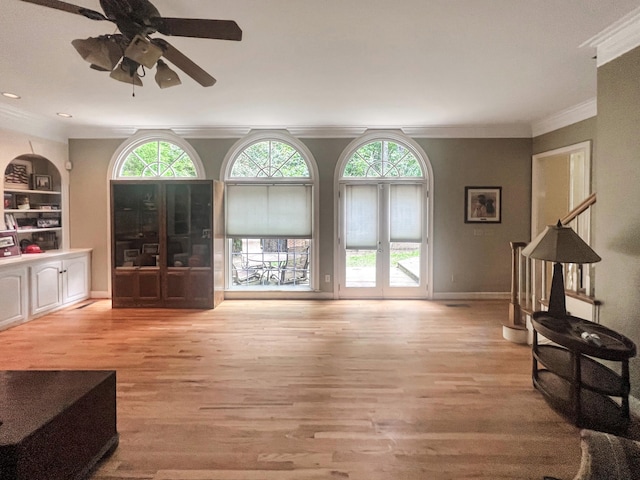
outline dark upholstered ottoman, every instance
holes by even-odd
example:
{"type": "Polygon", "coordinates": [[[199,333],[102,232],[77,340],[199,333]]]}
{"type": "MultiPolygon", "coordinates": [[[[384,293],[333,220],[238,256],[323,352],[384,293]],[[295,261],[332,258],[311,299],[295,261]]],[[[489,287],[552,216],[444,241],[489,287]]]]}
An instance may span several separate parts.
{"type": "Polygon", "coordinates": [[[118,435],[116,427],[116,371],[0,371],[0,475],[0,480],[78,480],[86,477],[101,458],[115,449],[118,443],[118,435]]]}

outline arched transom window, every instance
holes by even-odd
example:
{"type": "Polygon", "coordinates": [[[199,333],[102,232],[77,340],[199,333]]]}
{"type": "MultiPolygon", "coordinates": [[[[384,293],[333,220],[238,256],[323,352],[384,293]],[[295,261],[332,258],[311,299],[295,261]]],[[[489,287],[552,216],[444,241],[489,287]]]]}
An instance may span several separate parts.
{"type": "Polygon", "coordinates": [[[387,140],[378,140],[366,144],[358,148],[347,162],[343,171],[343,177],[392,178],[423,177],[424,175],[419,161],[414,153],[408,148],[402,144],[387,140]]]}
{"type": "Polygon", "coordinates": [[[248,178],[299,177],[310,177],[309,169],[305,160],[299,151],[290,144],[276,140],[263,140],[246,147],[236,159],[231,170],[230,178],[248,178]]]}
{"type": "Polygon", "coordinates": [[[195,165],[192,159],[180,146],[168,141],[157,140],[141,144],[132,150],[126,157],[122,163],[118,172],[118,177],[142,177],[146,178],[153,177],[197,177],[197,173],[195,165]]]}

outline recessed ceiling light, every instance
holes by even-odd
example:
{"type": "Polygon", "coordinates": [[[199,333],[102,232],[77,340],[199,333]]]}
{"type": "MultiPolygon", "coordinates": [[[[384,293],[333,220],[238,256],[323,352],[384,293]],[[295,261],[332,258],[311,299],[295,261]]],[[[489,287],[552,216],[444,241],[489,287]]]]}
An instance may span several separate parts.
{"type": "Polygon", "coordinates": [[[59,112],[58,111],[57,115],[63,118],[72,118],[72,115],[67,113],[59,112]]]}
{"type": "Polygon", "coordinates": [[[2,95],[8,98],[13,99],[19,99],[21,98],[20,95],[15,94],[10,92],[2,92],[2,95]]]}

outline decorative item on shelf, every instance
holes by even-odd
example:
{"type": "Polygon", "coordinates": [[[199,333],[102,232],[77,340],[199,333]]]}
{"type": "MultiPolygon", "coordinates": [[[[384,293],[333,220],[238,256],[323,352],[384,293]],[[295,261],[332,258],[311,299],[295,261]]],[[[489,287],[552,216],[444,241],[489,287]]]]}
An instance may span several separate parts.
{"type": "Polygon", "coordinates": [[[34,190],[41,190],[48,191],[52,190],[52,177],[49,175],[35,174],[31,174],[31,188],[34,190]]]}
{"type": "Polygon", "coordinates": [[[15,230],[8,230],[6,231],[0,231],[0,258],[5,258],[18,256],[22,255],[17,241],[17,235],[15,230]]]}
{"type": "Polygon", "coordinates": [[[5,188],[12,189],[16,189],[29,190],[29,182],[32,171],[32,162],[27,160],[13,159],[5,169],[4,184],[5,188]]]}
{"type": "Polygon", "coordinates": [[[60,227],[60,219],[58,218],[39,218],[36,220],[36,224],[37,228],[55,228],[60,227]]]}
{"type": "Polygon", "coordinates": [[[31,208],[30,204],[29,195],[17,194],[15,196],[16,208],[20,210],[28,210],[31,208]]]}
{"type": "Polygon", "coordinates": [[[17,221],[18,230],[25,230],[32,229],[37,227],[37,219],[29,217],[19,217],[15,220],[17,221]]]}
{"type": "Polygon", "coordinates": [[[144,244],[143,243],[141,252],[144,253],[153,255],[157,255],[159,252],[159,244],[157,243],[147,243],[149,244],[144,244]]]}
{"type": "Polygon", "coordinates": [[[133,266],[134,262],[140,253],[138,249],[125,249],[123,253],[123,265],[121,266],[133,266]]]}
{"type": "Polygon", "coordinates": [[[30,240],[26,239],[24,239],[20,241],[20,246],[23,254],[29,254],[44,253],[38,245],[30,240]]]}
{"type": "Polygon", "coordinates": [[[566,307],[563,268],[562,263],[582,264],[599,262],[601,259],[581,237],[576,234],[570,226],[564,226],[559,219],[556,225],[550,225],[522,251],[523,255],[530,258],[554,262],[553,274],[547,315],[556,318],[563,318],[567,316],[566,307]]]}
{"type": "Polygon", "coordinates": [[[14,209],[15,207],[15,200],[13,194],[9,193],[4,193],[4,209],[14,209]]]}
{"type": "Polygon", "coordinates": [[[38,232],[32,234],[32,241],[40,246],[41,249],[46,250],[53,250],[58,249],[58,244],[57,237],[55,232],[38,232]]]}

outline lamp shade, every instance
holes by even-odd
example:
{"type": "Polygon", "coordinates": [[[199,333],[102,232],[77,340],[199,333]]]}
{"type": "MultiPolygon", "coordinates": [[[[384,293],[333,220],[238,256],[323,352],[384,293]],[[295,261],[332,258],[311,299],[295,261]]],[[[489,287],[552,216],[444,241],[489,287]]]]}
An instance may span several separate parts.
{"type": "Polygon", "coordinates": [[[162,89],[174,86],[180,85],[181,81],[176,72],[171,69],[166,63],[159,59],[157,62],[155,79],[160,88],[162,89]]]}
{"type": "Polygon", "coordinates": [[[596,254],[587,243],[578,236],[571,227],[562,225],[560,221],[555,225],[550,225],[522,251],[522,255],[535,259],[563,263],[574,263],[579,264],[600,262],[601,257],[596,254]]]}
{"type": "Polygon", "coordinates": [[[142,81],[137,73],[138,64],[132,61],[125,57],[118,67],[111,72],[110,77],[119,81],[139,86],[143,85],[142,81]]]}
{"type": "Polygon", "coordinates": [[[86,39],[77,39],[72,41],[73,46],[83,59],[99,69],[105,71],[111,71],[116,66],[123,55],[122,50],[116,38],[107,36],[101,36],[99,37],[90,37],[86,39]]]}

